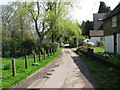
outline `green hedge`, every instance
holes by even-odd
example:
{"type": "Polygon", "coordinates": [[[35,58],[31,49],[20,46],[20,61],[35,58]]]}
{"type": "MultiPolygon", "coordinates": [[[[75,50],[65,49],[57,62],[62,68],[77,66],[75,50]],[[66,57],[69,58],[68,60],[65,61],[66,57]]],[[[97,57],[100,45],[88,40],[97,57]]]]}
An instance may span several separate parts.
{"type": "Polygon", "coordinates": [[[36,53],[38,53],[38,51],[41,51],[43,54],[44,50],[48,53],[48,50],[52,49],[53,50],[57,50],[60,45],[58,45],[60,44],[56,42],[50,43],[52,42],[45,42],[41,43],[38,43],[36,47],[36,53]]]}
{"type": "Polygon", "coordinates": [[[100,47],[104,47],[104,41],[102,40],[97,40],[99,41],[95,41],[97,42],[97,46],[100,47]]]}

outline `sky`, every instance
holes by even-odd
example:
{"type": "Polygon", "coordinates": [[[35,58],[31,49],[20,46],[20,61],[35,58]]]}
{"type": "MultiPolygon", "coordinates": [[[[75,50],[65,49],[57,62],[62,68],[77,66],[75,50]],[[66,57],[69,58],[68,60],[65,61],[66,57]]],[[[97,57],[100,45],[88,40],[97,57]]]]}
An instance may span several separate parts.
{"type": "Polygon", "coordinates": [[[104,1],[106,5],[111,7],[111,11],[112,10],[117,6],[120,1],[120,0],[78,0],[76,1],[78,5],[78,2],[80,7],[78,8],[79,7],[75,7],[72,11],[71,16],[75,19],[77,19],[80,24],[83,20],[85,21],[88,20],[93,21],[93,13],[97,13],[99,8],[100,2],[100,1],[104,1]]]}
{"type": "MultiPolygon", "coordinates": [[[[72,0],[74,4],[74,8],[72,9],[70,14],[72,19],[74,19],[78,21],[80,23],[82,23],[83,19],[84,21],[88,20],[93,21],[93,13],[97,13],[99,8],[100,2],[101,1],[105,2],[106,5],[111,7],[111,11],[112,10],[117,6],[120,1],[120,0],[72,0]]],[[[0,0],[0,4],[5,4],[10,1],[16,1],[14,0],[0,0]]],[[[28,1],[30,0],[25,0],[28,1]]]]}

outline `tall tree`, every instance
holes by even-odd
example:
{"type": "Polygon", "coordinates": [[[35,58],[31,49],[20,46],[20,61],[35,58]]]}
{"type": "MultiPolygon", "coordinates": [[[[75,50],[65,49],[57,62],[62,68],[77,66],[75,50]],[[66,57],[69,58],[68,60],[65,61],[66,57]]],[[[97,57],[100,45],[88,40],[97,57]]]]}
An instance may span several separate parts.
{"type": "Polygon", "coordinates": [[[51,37],[50,37],[52,41],[53,42],[58,40],[61,36],[61,34],[59,35],[60,34],[55,35],[57,34],[55,33],[59,33],[60,28],[59,30],[57,27],[58,22],[59,24],[60,18],[66,18],[67,10],[66,8],[69,7],[70,3],[71,2],[62,2],[62,0],[56,0],[58,1],[51,0],[47,0],[45,3],[44,1],[38,2],[40,1],[34,2],[30,2],[30,3],[26,5],[27,10],[30,12],[35,25],[35,29],[38,35],[40,41],[41,43],[48,32],[49,32],[50,35],[51,33],[51,37]]]}
{"type": "Polygon", "coordinates": [[[93,22],[88,20],[86,21],[87,22],[83,21],[80,27],[82,28],[82,32],[84,32],[81,34],[89,36],[89,31],[92,30],[93,30],[93,22]]]}
{"type": "Polygon", "coordinates": [[[111,11],[110,7],[106,5],[102,0],[100,3],[98,14],[99,13],[107,13],[111,11]]]}
{"type": "Polygon", "coordinates": [[[16,53],[19,52],[24,52],[21,46],[20,46],[22,42],[24,42],[26,38],[31,38],[31,34],[32,34],[31,30],[33,29],[32,27],[32,23],[30,21],[30,16],[28,12],[22,7],[26,4],[19,2],[13,2],[9,3],[9,4],[2,7],[2,30],[3,34],[2,37],[3,35],[2,42],[3,40],[2,47],[3,55],[4,57],[5,53],[10,54],[10,56],[15,57],[16,53]]]}

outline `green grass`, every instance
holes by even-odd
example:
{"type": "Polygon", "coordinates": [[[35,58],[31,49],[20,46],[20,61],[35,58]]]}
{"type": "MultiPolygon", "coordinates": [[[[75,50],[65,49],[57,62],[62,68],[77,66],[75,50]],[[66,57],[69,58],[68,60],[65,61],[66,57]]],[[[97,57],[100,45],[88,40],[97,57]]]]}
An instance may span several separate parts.
{"type": "Polygon", "coordinates": [[[94,53],[103,52],[105,51],[104,48],[100,47],[92,47],[93,50],[94,48],[94,53]]]}
{"type": "Polygon", "coordinates": [[[0,90],[1,90],[2,84],[2,77],[1,79],[2,75],[2,59],[0,57],[0,90]]]}
{"type": "Polygon", "coordinates": [[[119,84],[120,80],[120,71],[119,70],[112,67],[106,66],[99,62],[94,60],[94,59],[84,54],[79,52],[78,50],[77,53],[79,53],[83,59],[83,61],[84,59],[89,69],[93,79],[94,79],[95,83],[98,89],[99,88],[120,88],[120,82],[119,84]]]}
{"type": "MultiPolygon", "coordinates": [[[[2,79],[3,77],[2,82],[2,88],[8,88],[14,85],[19,82],[23,79],[30,75],[39,69],[43,67],[47,64],[53,60],[57,57],[58,57],[60,53],[60,48],[56,53],[51,56],[47,56],[46,59],[43,59],[43,55],[42,57],[42,61],[40,62],[37,54],[37,63],[39,63],[39,65],[37,66],[35,66],[31,65],[34,63],[33,55],[28,56],[28,62],[29,68],[27,69],[25,69],[25,61],[24,57],[17,58],[16,61],[16,70],[17,76],[16,77],[12,76],[12,66],[10,70],[2,70],[2,79]]],[[[2,61],[2,67],[3,69],[3,65],[6,63],[10,63],[11,64],[12,63],[12,59],[10,58],[3,58],[2,61]]]]}

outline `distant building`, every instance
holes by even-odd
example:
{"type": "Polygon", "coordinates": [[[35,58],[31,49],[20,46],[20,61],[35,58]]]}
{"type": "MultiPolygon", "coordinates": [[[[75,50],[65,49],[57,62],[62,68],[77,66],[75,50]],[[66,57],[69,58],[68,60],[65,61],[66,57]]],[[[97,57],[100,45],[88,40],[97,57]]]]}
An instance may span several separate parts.
{"type": "Polygon", "coordinates": [[[97,14],[93,14],[93,18],[94,30],[103,30],[103,21],[102,21],[105,17],[106,13],[95,13],[97,14]]]}
{"type": "Polygon", "coordinates": [[[105,43],[105,51],[108,52],[120,54],[120,2],[113,11],[112,11],[108,14],[106,16],[104,20],[104,24],[103,25],[104,29],[105,43]]]}
{"type": "Polygon", "coordinates": [[[90,35],[90,39],[97,47],[97,42],[96,41],[100,40],[104,40],[104,36],[103,25],[103,20],[105,17],[106,13],[95,13],[97,14],[93,14],[93,21],[94,27],[93,25],[94,29],[95,30],[90,30],[90,34],[89,37],[90,35]]]}
{"type": "Polygon", "coordinates": [[[90,30],[90,35],[91,39],[90,37],[91,42],[93,42],[97,47],[97,42],[96,41],[100,40],[104,40],[104,31],[102,30],[90,30]]]}

